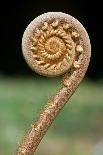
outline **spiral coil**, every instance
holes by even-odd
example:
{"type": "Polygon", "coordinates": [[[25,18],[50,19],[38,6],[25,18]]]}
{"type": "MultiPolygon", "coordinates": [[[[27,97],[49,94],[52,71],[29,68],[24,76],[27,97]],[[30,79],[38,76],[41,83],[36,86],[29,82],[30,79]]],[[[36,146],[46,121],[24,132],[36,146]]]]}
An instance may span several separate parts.
{"type": "Polygon", "coordinates": [[[81,45],[79,37],[80,37],[79,33],[73,30],[69,24],[70,23],[62,22],[60,21],[56,19],[57,20],[47,22],[45,21],[44,23],[40,24],[39,28],[36,28],[36,31],[35,29],[33,35],[30,39],[31,41],[30,48],[31,54],[33,58],[33,67],[36,72],[40,72],[38,73],[41,74],[49,76],[53,76],[62,74],[69,70],[73,65],[75,68],[79,68],[80,65],[77,60],[75,62],[76,55],[80,54],[83,52],[83,48],[81,45]]]}

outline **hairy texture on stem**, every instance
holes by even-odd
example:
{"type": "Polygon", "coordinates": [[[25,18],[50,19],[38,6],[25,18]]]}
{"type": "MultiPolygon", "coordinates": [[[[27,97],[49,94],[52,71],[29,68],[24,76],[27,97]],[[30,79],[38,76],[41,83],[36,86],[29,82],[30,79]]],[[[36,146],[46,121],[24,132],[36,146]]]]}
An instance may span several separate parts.
{"type": "Polygon", "coordinates": [[[42,75],[49,76],[54,76],[64,74],[63,80],[61,85],[55,96],[49,101],[47,103],[44,107],[37,120],[38,121],[34,121],[31,127],[19,146],[17,150],[17,155],[32,155],[36,149],[41,140],[48,128],[62,108],[69,99],[76,89],[78,85],[84,76],[88,66],[90,60],[91,50],[90,41],[88,35],[86,31],[80,22],[71,16],[64,13],[58,12],[50,12],[42,15],[33,20],[29,25],[25,31],[23,36],[22,43],[23,54],[27,62],[32,69],[42,75]]]}

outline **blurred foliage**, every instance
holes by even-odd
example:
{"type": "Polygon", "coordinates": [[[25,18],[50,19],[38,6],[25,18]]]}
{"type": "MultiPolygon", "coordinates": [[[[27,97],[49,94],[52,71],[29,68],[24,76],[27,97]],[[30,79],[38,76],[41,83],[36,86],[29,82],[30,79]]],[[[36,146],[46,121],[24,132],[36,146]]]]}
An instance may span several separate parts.
{"type": "MultiPolygon", "coordinates": [[[[85,79],[81,84],[70,100],[63,109],[50,128],[40,144],[36,152],[36,155],[77,155],[91,155],[92,148],[97,141],[103,137],[103,81],[99,81],[93,82],[89,80],[85,79]]],[[[13,155],[16,149],[17,144],[21,139],[32,120],[36,118],[38,113],[41,109],[42,105],[46,103],[47,99],[55,94],[57,89],[59,88],[59,84],[61,80],[61,77],[54,78],[32,77],[34,78],[28,77],[27,78],[19,77],[12,78],[6,77],[0,77],[0,155],[13,155]]]]}

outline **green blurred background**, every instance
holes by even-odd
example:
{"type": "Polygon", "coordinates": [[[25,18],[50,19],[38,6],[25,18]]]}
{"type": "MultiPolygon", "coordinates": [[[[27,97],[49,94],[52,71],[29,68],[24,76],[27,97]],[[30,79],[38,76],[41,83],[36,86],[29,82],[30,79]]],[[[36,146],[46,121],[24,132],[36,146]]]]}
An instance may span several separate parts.
{"type": "MultiPolygon", "coordinates": [[[[92,80],[84,79],[75,93],[58,116],[52,125],[49,129],[36,152],[36,155],[91,155],[93,149],[95,145],[103,136],[103,106],[102,102],[103,98],[103,82],[102,80],[95,82],[90,81],[92,80]]],[[[0,155],[11,155],[15,152],[17,144],[21,139],[24,134],[34,118],[34,120],[37,116],[37,114],[41,109],[41,108],[46,102],[49,97],[54,95],[59,86],[60,80],[61,82],[61,77],[55,78],[43,78],[41,75],[39,78],[35,77],[22,77],[18,76],[14,78],[7,77],[1,76],[0,79],[0,155]]]]}

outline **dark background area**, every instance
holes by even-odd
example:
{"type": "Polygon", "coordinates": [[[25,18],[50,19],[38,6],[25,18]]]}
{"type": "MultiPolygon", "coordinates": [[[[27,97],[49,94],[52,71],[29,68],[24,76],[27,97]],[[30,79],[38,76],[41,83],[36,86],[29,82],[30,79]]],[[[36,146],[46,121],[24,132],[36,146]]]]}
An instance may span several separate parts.
{"type": "Polygon", "coordinates": [[[0,74],[13,76],[14,75],[30,75],[34,74],[28,66],[25,61],[22,55],[21,46],[21,41],[23,33],[28,24],[36,17],[41,14],[46,12],[55,11],[59,11],[64,12],[73,16],[76,18],[83,24],[87,31],[90,37],[92,48],[92,55],[90,65],[87,72],[87,77],[91,78],[92,79],[98,79],[103,77],[103,51],[102,46],[103,48],[102,41],[103,24],[102,7],[101,9],[102,4],[98,1],[80,1],[82,0],[75,1],[71,0],[65,1],[64,0],[60,1],[47,1],[30,0],[26,1],[11,1],[5,2],[0,4],[0,16],[1,14],[0,23],[1,27],[0,38],[1,49],[0,54],[0,74]]]}

